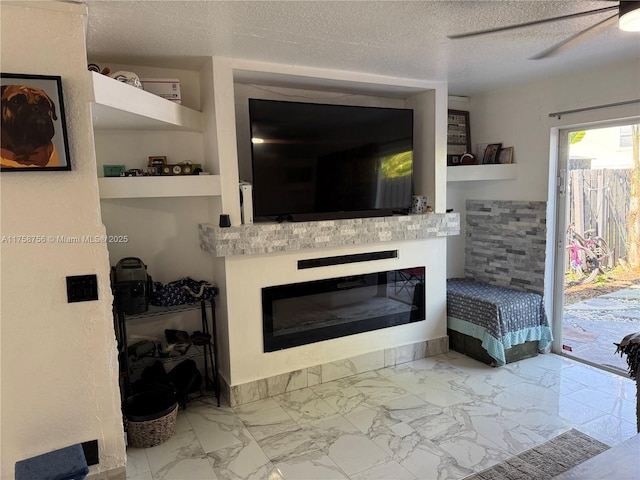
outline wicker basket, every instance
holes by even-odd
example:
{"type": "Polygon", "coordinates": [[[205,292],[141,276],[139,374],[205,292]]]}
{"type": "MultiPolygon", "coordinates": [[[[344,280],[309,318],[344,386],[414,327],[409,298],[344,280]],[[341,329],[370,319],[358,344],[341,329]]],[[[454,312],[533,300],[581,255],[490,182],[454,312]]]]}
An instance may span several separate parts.
{"type": "Polygon", "coordinates": [[[126,424],[128,439],[128,445],[137,448],[149,448],[163,443],[173,436],[175,432],[177,416],[179,405],[176,403],[174,408],[168,413],[156,419],[145,421],[133,421],[126,418],[126,424]]]}

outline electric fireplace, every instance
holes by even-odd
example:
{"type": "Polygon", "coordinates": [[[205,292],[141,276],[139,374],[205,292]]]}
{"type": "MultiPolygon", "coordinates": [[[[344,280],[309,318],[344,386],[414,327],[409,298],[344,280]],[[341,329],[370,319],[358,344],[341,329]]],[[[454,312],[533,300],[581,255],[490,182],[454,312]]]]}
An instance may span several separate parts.
{"type": "Polygon", "coordinates": [[[418,321],[425,320],[425,266],[356,275],[292,284],[266,287],[262,289],[264,351],[268,352],[418,321]]]}

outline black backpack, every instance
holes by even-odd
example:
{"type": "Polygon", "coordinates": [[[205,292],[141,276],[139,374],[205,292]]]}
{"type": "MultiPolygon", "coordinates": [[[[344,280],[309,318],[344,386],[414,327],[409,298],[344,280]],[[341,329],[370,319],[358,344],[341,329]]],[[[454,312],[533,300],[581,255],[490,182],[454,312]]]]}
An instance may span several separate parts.
{"type": "Polygon", "coordinates": [[[166,394],[173,395],[175,399],[181,407],[186,408],[187,398],[188,394],[196,392],[200,388],[202,381],[202,376],[197,367],[194,359],[186,359],[174,367],[170,372],[166,373],[162,362],[157,361],[151,366],[144,369],[140,380],[134,383],[132,387],[134,393],[145,393],[166,394]]]}
{"type": "Polygon", "coordinates": [[[174,386],[176,391],[177,400],[182,407],[186,409],[187,395],[196,392],[200,388],[202,381],[202,376],[198,369],[194,360],[192,359],[186,359],[174,367],[168,374],[169,379],[174,386]]]}

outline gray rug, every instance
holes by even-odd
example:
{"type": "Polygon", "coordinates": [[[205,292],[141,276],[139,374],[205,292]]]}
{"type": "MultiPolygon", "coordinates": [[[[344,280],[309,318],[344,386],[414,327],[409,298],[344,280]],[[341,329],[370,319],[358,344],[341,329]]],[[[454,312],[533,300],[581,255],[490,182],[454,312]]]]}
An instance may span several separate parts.
{"type": "Polygon", "coordinates": [[[595,456],[607,450],[609,446],[579,431],[572,429],[543,444],[526,451],[486,470],[465,478],[465,480],[541,480],[550,479],[595,456]]]}

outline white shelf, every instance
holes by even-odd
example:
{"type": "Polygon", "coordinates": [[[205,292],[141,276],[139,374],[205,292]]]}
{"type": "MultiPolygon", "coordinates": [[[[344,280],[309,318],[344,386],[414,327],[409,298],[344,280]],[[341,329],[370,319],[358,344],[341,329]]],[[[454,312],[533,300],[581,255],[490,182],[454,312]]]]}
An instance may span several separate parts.
{"type": "Polygon", "coordinates": [[[220,179],[219,175],[191,175],[187,176],[152,176],[130,177],[102,177],[98,178],[100,198],[105,199],[181,197],[216,196],[221,195],[220,179]]]}
{"type": "Polygon", "coordinates": [[[502,180],[509,180],[516,179],[517,175],[517,164],[491,164],[487,165],[463,165],[447,167],[447,182],[473,181],[502,180]]]}
{"type": "Polygon", "coordinates": [[[140,130],[183,130],[200,132],[203,128],[203,117],[201,112],[186,107],[145,91],[115,80],[107,76],[94,72],[89,72],[92,76],[94,101],[92,105],[93,125],[95,129],[140,130]]]}

